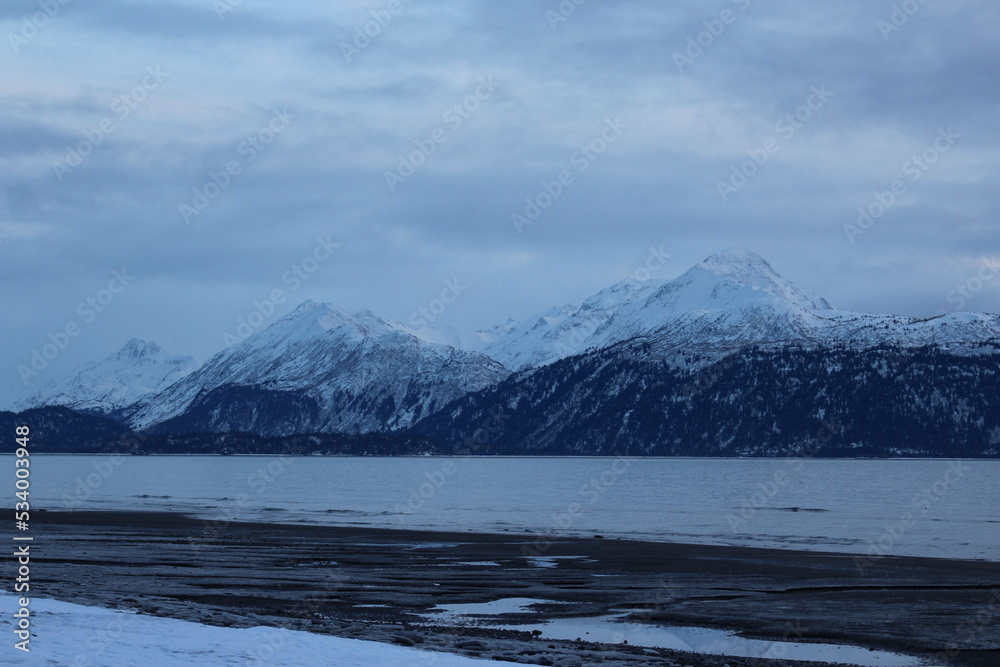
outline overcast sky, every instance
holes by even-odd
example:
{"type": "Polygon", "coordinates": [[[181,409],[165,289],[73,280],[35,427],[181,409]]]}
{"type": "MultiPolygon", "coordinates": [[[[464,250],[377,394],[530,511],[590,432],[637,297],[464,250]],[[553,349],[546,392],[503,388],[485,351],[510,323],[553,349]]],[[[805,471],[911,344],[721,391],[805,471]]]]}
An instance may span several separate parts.
{"type": "Polygon", "coordinates": [[[224,346],[223,337],[278,290],[282,299],[262,327],[308,298],[405,321],[457,281],[461,294],[438,321],[474,329],[584,298],[650,262],[656,278],[671,279],[713,252],[732,246],[756,251],[788,278],[843,309],[929,316],[943,310],[1000,311],[1000,269],[982,263],[998,254],[1000,135],[1000,4],[994,1],[590,0],[529,0],[442,2],[238,0],[6,0],[0,4],[0,271],[5,285],[0,390],[17,396],[81,362],[109,354],[133,336],[155,340],[170,351],[206,358],[224,346]],[[68,326],[78,334],[25,386],[17,370],[68,326]],[[670,257],[658,267],[649,250],[670,257]],[[859,207],[874,214],[859,223],[859,207]]]}

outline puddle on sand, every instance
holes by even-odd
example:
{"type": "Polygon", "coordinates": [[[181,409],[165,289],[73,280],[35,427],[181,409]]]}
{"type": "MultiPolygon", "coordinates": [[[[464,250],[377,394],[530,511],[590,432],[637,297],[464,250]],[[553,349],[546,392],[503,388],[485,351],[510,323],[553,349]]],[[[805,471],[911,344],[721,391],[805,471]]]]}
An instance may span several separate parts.
{"type": "Polygon", "coordinates": [[[435,567],[451,567],[464,566],[487,567],[501,567],[501,563],[494,561],[449,561],[447,562],[439,562],[429,564],[435,567]]]}
{"type": "Polygon", "coordinates": [[[484,603],[440,605],[426,616],[436,623],[479,626],[528,632],[539,631],[542,639],[579,640],[620,645],[625,640],[631,645],[730,656],[846,663],[866,667],[931,667],[925,662],[912,656],[846,645],[748,639],[724,630],[695,627],[672,627],[622,621],[624,614],[595,617],[557,618],[538,624],[514,625],[502,622],[501,615],[533,612],[536,605],[562,604],[556,601],[527,598],[506,598],[484,603]]]}
{"type": "Polygon", "coordinates": [[[536,605],[553,604],[566,604],[555,601],[529,598],[506,598],[483,603],[463,603],[440,605],[429,613],[428,617],[436,622],[452,623],[460,625],[477,625],[492,626],[497,624],[491,622],[487,623],[483,617],[490,619],[506,614],[529,613],[534,610],[528,609],[536,605]]]}
{"type": "Polygon", "coordinates": [[[553,568],[558,566],[560,560],[576,560],[587,561],[586,557],[582,556],[528,556],[524,557],[535,567],[540,567],[553,568]]]}

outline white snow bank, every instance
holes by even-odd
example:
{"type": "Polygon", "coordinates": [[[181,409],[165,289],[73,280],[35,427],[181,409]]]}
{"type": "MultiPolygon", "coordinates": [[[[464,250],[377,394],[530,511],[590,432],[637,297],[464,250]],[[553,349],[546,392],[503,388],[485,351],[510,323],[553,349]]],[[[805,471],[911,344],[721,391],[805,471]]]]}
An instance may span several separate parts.
{"type": "Polygon", "coordinates": [[[285,666],[336,665],[340,667],[370,667],[374,665],[393,667],[473,667],[496,662],[359,640],[340,638],[262,626],[245,629],[226,628],[38,598],[31,598],[31,628],[30,655],[14,648],[17,639],[12,630],[13,613],[17,610],[17,597],[3,591],[0,595],[0,634],[4,644],[0,649],[0,664],[60,665],[68,667],[138,665],[150,667],[184,665],[262,666],[279,664],[285,666]]]}

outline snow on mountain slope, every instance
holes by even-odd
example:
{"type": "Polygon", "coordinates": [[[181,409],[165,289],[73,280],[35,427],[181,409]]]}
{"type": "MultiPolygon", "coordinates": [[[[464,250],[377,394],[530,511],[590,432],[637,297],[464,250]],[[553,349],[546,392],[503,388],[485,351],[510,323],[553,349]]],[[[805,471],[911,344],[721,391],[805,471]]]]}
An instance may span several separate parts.
{"type": "Polygon", "coordinates": [[[443,325],[439,327],[431,328],[410,329],[409,333],[426,342],[442,345],[446,345],[468,351],[481,351],[488,343],[479,336],[479,332],[470,331],[449,325],[443,325]]]}
{"type": "MultiPolygon", "coordinates": [[[[832,308],[826,300],[810,294],[781,277],[763,258],[749,251],[733,249],[710,256],[684,275],[690,276],[700,271],[710,275],[708,283],[713,286],[717,283],[716,276],[729,279],[732,284],[742,287],[749,287],[755,291],[761,291],[807,309],[818,310],[828,310],[832,308]]],[[[713,293],[708,301],[720,301],[719,297],[713,293]]]]}
{"type": "Polygon", "coordinates": [[[45,385],[36,393],[15,405],[17,411],[35,407],[58,405],[80,410],[106,414],[131,404],[150,394],[160,391],[194,371],[198,365],[192,357],[171,355],[160,348],[156,343],[133,338],[117,352],[104,359],[87,363],[45,385]]]}
{"type": "Polygon", "coordinates": [[[227,385],[252,386],[274,392],[294,392],[318,405],[317,423],[300,425],[307,430],[359,432],[405,427],[421,416],[470,391],[481,389],[506,377],[508,373],[500,364],[481,354],[421,340],[400,325],[366,311],[351,315],[328,304],[307,301],[280,321],[215,355],[202,368],[159,394],[128,409],[129,423],[142,429],[181,414],[198,397],[227,385]]]}
{"type": "Polygon", "coordinates": [[[971,353],[981,350],[981,343],[997,339],[1000,334],[1000,315],[959,313],[926,319],[880,314],[857,313],[835,309],[824,299],[810,295],[781,277],[761,257],[742,251],[730,251],[709,258],[661,288],[642,303],[621,310],[609,327],[620,340],[643,336],[660,353],[691,351],[707,354],[708,359],[748,346],[775,347],[791,344],[807,347],[828,347],[843,346],[859,348],[886,345],[908,348],[928,346],[940,346],[954,353],[971,353]]]}
{"type": "Polygon", "coordinates": [[[642,283],[624,280],[587,299],[579,308],[569,305],[552,308],[518,323],[484,348],[483,352],[514,371],[544,365],[564,357],[573,355],[600,344],[604,341],[617,342],[612,335],[598,335],[621,307],[646,297],[662,283],[656,282],[642,283]]]}
{"type": "Polygon", "coordinates": [[[482,351],[514,371],[541,366],[590,349],[606,347],[639,337],[652,343],[654,352],[668,358],[694,353],[709,361],[746,346],[778,346],[788,344],[811,346],[843,345],[865,347],[884,344],[912,347],[937,344],[957,353],[979,350],[979,343],[1000,338],[1000,315],[957,313],[930,319],[848,312],[834,309],[826,300],[810,294],[780,276],[764,259],[748,251],[730,250],[711,256],[672,281],[623,281],[591,297],[578,308],[568,306],[549,310],[523,321],[485,347],[482,351]]]}
{"type": "Polygon", "coordinates": [[[621,281],[575,306],[554,307],[518,323],[509,320],[488,330],[471,332],[449,327],[415,330],[365,311],[352,315],[326,304],[307,302],[273,325],[220,352],[196,371],[189,358],[171,357],[153,344],[133,340],[115,356],[86,366],[41,391],[19,407],[57,405],[109,413],[128,405],[116,414],[138,429],[159,425],[164,433],[250,432],[269,437],[314,432],[360,433],[405,428],[459,397],[497,383],[514,371],[541,367],[587,351],[640,342],[646,361],[663,361],[676,366],[706,365],[746,348],[808,348],[935,347],[955,355],[987,354],[996,347],[983,344],[1000,340],[1000,315],[955,313],[928,319],[840,311],[782,278],[761,257],[745,251],[727,251],[708,258],[672,281],[621,281]]]}
{"type": "Polygon", "coordinates": [[[656,344],[657,351],[678,350],[704,352],[725,352],[747,345],[804,342],[813,336],[811,323],[822,313],[834,312],[826,300],[809,294],[782,278],[760,256],[744,251],[727,251],[708,258],[679,277],[662,285],[641,301],[634,302],[619,310],[603,330],[596,332],[595,346],[604,346],[637,337],[647,338],[656,344]]]}
{"type": "Polygon", "coordinates": [[[509,318],[504,322],[488,329],[472,331],[463,329],[450,325],[444,325],[432,328],[428,327],[417,329],[408,328],[400,323],[391,322],[401,330],[410,333],[416,337],[427,342],[445,345],[468,351],[481,352],[491,343],[501,336],[509,332],[517,323],[513,319],[509,318]]]}

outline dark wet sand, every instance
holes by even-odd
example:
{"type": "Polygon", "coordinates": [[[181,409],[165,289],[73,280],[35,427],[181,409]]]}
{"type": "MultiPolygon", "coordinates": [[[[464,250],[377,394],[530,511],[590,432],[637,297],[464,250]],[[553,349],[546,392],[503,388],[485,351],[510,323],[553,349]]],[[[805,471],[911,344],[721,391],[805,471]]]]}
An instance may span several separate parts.
{"type": "MultiPolygon", "coordinates": [[[[760,639],[842,643],[934,657],[934,664],[1000,665],[1000,563],[916,558],[883,558],[859,575],[853,555],[602,539],[557,538],[542,556],[575,556],[559,560],[556,567],[537,567],[521,550],[534,545],[535,535],[510,533],[498,535],[250,523],[215,523],[164,512],[33,512],[32,594],[86,604],[135,609],[147,613],[234,627],[266,624],[349,637],[376,640],[533,664],[576,665],[673,665],[710,666],[817,665],[821,663],[709,656],[630,646],[538,639],[525,634],[478,628],[427,628],[418,614],[436,605],[520,597],[568,602],[547,615],[583,616],[642,608],[633,619],[666,625],[692,625],[733,629],[760,639]]],[[[535,614],[517,622],[544,619],[535,614]]]]}

